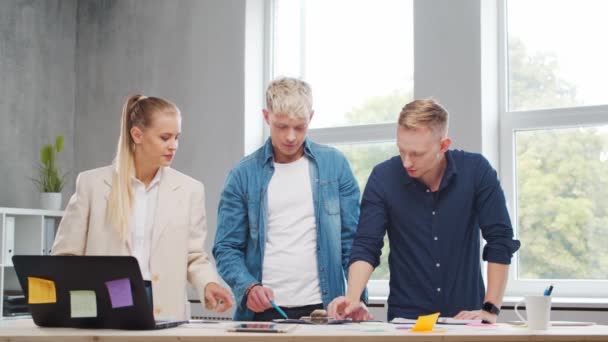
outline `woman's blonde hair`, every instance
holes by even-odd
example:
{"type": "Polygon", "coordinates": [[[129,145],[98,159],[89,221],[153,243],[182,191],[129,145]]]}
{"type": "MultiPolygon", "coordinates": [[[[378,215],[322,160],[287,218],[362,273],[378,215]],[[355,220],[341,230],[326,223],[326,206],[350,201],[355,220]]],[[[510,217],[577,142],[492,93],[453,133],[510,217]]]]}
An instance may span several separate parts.
{"type": "Polygon", "coordinates": [[[130,96],[123,105],[120,132],[116,155],[113,165],[112,183],[107,210],[107,215],[110,222],[118,231],[123,241],[127,241],[129,234],[129,222],[132,210],[134,198],[134,194],[131,183],[131,178],[135,176],[135,165],[134,160],[135,144],[130,132],[132,127],[138,127],[142,129],[150,126],[152,122],[154,115],[158,113],[176,115],[180,115],[180,112],[176,105],[166,100],[155,97],[147,97],[139,94],[130,96]]]}

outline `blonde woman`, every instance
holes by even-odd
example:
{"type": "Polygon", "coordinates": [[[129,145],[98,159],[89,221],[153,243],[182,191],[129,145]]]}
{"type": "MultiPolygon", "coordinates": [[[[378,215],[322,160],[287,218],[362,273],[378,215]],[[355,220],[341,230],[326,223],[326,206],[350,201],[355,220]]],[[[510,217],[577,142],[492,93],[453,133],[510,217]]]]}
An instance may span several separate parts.
{"type": "Polygon", "coordinates": [[[222,313],[232,306],[231,293],[219,285],[220,280],[203,247],[207,227],[206,222],[204,188],[201,183],[169,167],[177,150],[181,127],[181,113],[173,103],[160,98],[135,95],[127,99],[123,107],[120,136],[115,160],[112,165],[83,172],[77,178],[75,192],[68,204],[58,230],[52,251],[54,255],[131,255],[137,258],[144,279],[152,291],[155,318],[186,319],[186,281],[190,282],[197,290],[207,307],[222,313]]]}

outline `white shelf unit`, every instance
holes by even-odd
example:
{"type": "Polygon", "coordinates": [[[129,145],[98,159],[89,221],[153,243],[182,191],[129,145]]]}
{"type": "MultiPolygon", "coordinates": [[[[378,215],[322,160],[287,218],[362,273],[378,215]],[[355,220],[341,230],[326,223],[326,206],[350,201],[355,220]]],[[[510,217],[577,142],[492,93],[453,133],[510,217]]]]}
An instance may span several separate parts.
{"type": "Polygon", "coordinates": [[[4,310],[5,296],[22,291],[18,281],[11,259],[12,255],[45,255],[50,254],[55,235],[60,221],[63,215],[63,211],[57,211],[36,209],[16,208],[8,208],[0,207],[0,292],[2,295],[0,302],[0,319],[6,318],[4,310]]]}

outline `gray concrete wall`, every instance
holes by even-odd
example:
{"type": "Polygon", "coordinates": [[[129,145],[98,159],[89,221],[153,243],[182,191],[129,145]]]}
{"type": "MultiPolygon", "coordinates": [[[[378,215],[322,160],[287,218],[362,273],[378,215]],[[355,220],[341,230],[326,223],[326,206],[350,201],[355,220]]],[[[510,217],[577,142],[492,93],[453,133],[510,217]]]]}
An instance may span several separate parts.
{"type": "Polygon", "coordinates": [[[70,171],[67,184],[64,190],[64,201],[73,191],[74,136],[75,56],[76,19],[77,0],[46,0],[44,1],[0,1],[0,196],[0,206],[35,208],[39,208],[39,195],[29,178],[35,175],[36,165],[39,159],[39,151],[43,144],[53,141],[56,135],[61,134],[65,136],[66,142],[65,149],[59,157],[58,166],[64,171],[70,171]]]}
{"type": "Polygon", "coordinates": [[[121,106],[127,95],[136,92],[168,98],[181,108],[183,119],[180,145],[173,167],[201,181],[206,185],[208,220],[211,235],[206,242],[208,246],[215,232],[218,200],[227,172],[244,154],[244,108],[245,0],[198,0],[176,1],[142,0],[117,1],[81,0],[78,7],[76,72],[77,76],[75,134],[76,138],[75,169],[80,171],[109,164],[112,160],[119,131],[121,106]]]}

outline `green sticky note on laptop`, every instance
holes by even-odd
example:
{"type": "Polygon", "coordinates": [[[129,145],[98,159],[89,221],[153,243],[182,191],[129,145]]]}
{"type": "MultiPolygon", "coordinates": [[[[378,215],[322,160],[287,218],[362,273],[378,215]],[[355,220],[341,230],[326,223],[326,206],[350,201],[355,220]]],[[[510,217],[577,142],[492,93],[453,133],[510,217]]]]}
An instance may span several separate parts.
{"type": "Polygon", "coordinates": [[[82,290],[76,291],[70,291],[70,296],[71,318],[78,318],[97,317],[97,313],[96,296],[94,291],[82,290]]]}

